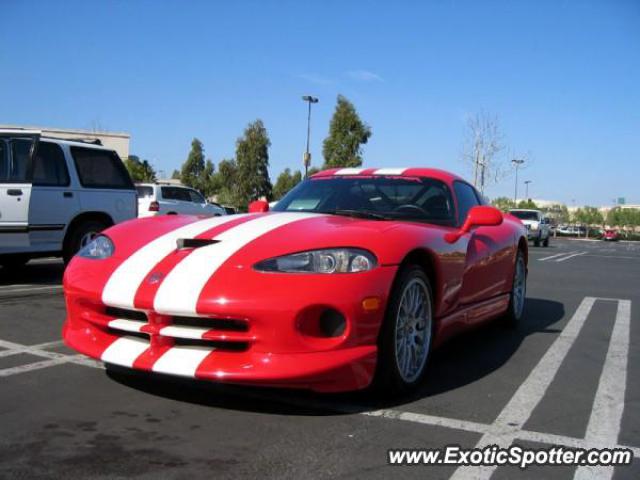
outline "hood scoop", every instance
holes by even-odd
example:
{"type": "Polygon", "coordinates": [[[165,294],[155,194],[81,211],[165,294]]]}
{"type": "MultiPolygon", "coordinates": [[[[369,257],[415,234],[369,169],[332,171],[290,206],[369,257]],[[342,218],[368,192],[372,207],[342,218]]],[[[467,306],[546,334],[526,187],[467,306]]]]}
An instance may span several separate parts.
{"type": "Polygon", "coordinates": [[[177,250],[188,249],[192,249],[199,248],[210,245],[214,244],[219,243],[219,240],[208,239],[186,238],[177,239],[177,250]]]}

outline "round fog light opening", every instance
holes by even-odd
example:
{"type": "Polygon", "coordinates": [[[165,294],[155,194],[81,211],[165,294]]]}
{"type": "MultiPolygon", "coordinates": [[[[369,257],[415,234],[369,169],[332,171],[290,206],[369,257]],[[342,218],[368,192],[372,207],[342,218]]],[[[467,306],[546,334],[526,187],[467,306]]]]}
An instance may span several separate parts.
{"type": "Polygon", "coordinates": [[[339,312],[332,309],[325,309],[322,313],[319,319],[319,329],[322,334],[327,337],[339,337],[346,331],[346,318],[339,312]]]}

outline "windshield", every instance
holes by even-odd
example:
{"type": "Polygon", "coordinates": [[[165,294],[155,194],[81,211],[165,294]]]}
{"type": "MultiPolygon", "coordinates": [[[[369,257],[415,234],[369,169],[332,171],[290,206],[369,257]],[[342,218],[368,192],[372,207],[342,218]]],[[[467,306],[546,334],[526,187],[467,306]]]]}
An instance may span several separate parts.
{"type": "Polygon", "coordinates": [[[454,222],[454,210],[451,195],[447,186],[439,180],[427,178],[369,177],[324,177],[307,180],[299,184],[277,203],[272,211],[294,211],[313,212],[365,217],[382,220],[390,219],[427,222],[451,226],[454,222]]]}
{"type": "Polygon", "coordinates": [[[145,198],[152,197],[153,195],[153,188],[150,186],[136,186],[137,194],[138,198],[145,198]]]}
{"type": "Polygon", "coordinates": [[[538,212],[532,211],[525,211],[513,210],[509,212],[518,218],[522,220],[530,220],[537,221],[538,219],[538,212]]]}

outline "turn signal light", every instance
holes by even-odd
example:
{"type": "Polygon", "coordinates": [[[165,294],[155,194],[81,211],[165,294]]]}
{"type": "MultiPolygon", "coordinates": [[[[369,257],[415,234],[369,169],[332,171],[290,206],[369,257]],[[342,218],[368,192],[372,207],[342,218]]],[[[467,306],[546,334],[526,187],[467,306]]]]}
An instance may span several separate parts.
{"type": "Polygon", "coordinates": [[[367,297],[369,298],[365,298],[362,302],[362,307],[365,312],[372,312],[377,311],[380,307],[380,299],[377,297],[367,297]]]}

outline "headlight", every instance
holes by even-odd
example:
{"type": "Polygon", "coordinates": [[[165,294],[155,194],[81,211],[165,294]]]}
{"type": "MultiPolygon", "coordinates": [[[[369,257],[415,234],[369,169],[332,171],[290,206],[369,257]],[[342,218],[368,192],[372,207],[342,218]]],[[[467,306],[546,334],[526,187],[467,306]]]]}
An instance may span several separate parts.
{"type": "Polygon", "coordinates": [[[113,243],[106,235],[100,235],[95,237],[92,241],[80,250],[77,255],[84,258],[95,259],[104,259],[113,255],[115,248],[113,243]]]}
{"type": "Polygon", "coordinates": [[[537,223],[532,223],[531,226],[531,230],[538,230],[539,226],[539,224],[537,223]]]}
{"type": "Polygon", "coordinates": [[[366,250],[351,248],[332,248],[298,253],[269,259],[259,262],[253,267],[257,270],[267,272],[308,273],[320,273],[324,274],[339,273],[353,273],[371,270],[376,266],[376,259],[374,255],[366,250]]]}

